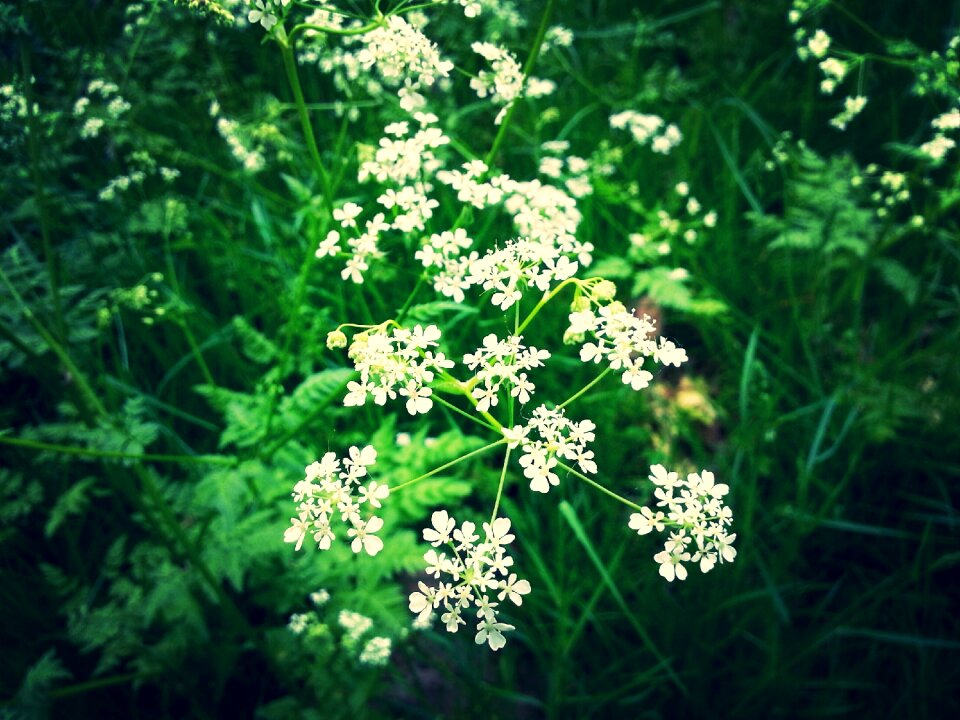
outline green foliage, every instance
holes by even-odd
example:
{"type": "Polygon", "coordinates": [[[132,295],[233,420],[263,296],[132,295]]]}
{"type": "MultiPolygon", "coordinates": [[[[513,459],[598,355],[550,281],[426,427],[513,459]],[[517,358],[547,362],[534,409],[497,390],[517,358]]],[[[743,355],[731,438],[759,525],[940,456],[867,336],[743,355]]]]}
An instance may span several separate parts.
{"type": "MultiPolygon", "coordinates": [[[[960,323],[960,169],[956,147],[937,160],[924,151],[933,118],[956,107],[959,74],[951,3],[879,3],[859,20],[857,2],[809,3],[798,26],[788,24],[786,2],[558,3],[554,22],[573,29],[577,40],[541,54],[535,73],[558,84],[551,97],[517,102],[493,165],[517,178],[536,178],[545,141],[564,140],[591,165],[592,193],[580,199],[578,238],[595,246],[589,274],[618,280],[621,300],[659,318],[692,358],[680,371],[666,368],[648,394],[631,395],[613,378],[573,406],[604,428],[593,447],[611,488],[639,502],[650,462],[712,468],[731,489],[740,554],[735,565],[669,587],[657,581],[652,544],[627,529],[627,512],[565,475],[551,495],[533,497],[519,472],[509,476],[501,503],[518,534],[516,559],[534,590],[510,616],[518,638],[495,656],[477,651],[471,626],[456,635],[411,632],[408,597],[423,577],[422,526],[441,507],[483,523],[500,477],[498,465],[482,454],[392,494],[384,508],[383,552],[358,558],[340,536],[331,551],[293,550],[282,536],[297,508],[289,495],[305,466],[326,452],[371,443],[379,452],[371,477],[396,487],[489,443],[494,435],[442,407],[416,423],[397,405],[342,408],[345,385],[356,376],[342,351],[326,348],[326,333],[342,321],[375,322],[397,313],[423,268],[403,266],[396,245],[359,288],[313,257],[330,224],[330,203],[377,201],[355,180],[358,160],[402,112],[364,82],[340,86],[317,68],[302,34],[295,43],[308,119],[332,177],[329,198],[308,148],[280,52],[238,1],[0,4],[2,103],[0,115],[0,222],[0,455],[0,718],[77,716],[256,717],[483,717],[957,715],[956,522],[960,323]],[[626,108],[660,115],[681,128],[684,141],[667,157],[610,131],[609,116],[626,108]],[[820,93],[817,65],[799,61],[791,32],[826,28],[851,69],[834,96],[820,93]],[[342,610],[364,613],[394,646],[389,666],[369,667],[337,618],[342,610]],[[854,90],[870,101],[843,135],[828,124],[854,90]],[[264,167],[252,173],[220,128],[235,121],[237,142],[262,155],[264,167]],[[90,83],[110,82],[130,108],[114,117],[90,83]],[[291,614],[310,614],[310,631],[291,631],[291,614]],[[105,121],[96,137],[83,136],[91,117],[105,121]],[[308,600],[321,587],[331,594],[326,605],[308,600]],[[896,192],[883,184],[887,173],[903,177],[896,192]]],[[[427,32],[443,51],[481,40],[504,42],[523,62],[543,5],[502,1],[468,22],[457,4],[428,9],[427,32]]],[[[498,132],[488,105],[457,89],[429,93],[428,102],[454,141],[442,151],[452,166],[487,152],[498,132]]],[[[452,358],[473,335],[501,331],[513,318],[470,303],[424,302],[425,292],[406,309],[405,322],[449,325],[452,358]]],[[[435,210],[430,232],[469,226],[484,250],[513,232],[504,221],[446,202],[435,210]]],[[[555,353],[542,377],[544,397],[566,397],[592,378],[571,352],[555,353]]],[[[532,334],[562,333],[569,299],[567,295],[532,334]]]]}

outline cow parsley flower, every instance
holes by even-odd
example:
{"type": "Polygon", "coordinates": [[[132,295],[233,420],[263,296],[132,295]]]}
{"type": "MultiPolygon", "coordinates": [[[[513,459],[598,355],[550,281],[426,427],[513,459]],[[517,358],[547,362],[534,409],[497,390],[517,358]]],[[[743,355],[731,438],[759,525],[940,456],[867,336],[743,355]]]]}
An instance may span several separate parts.
{"type": "Polygon", "coordinates": [[[368,467],[375,464],[377,453],[373,446],[358,447],[352,446],[342,460],[332,452],[326,453],[323,457],[305,468],[305,477],[294,486],[293,497],[297,505],[297,517],[291,519],[291,526],[285,531],[284,542],[295,543],[295,550],[300,550],[307,535],[311,533],[320,550],[328,550],[336,538],[332,525],[338,514],[341,522],[348,524],[347,536],[352,539],[351,548],[356,553],[363,551],[372,556],[377,554],[383,547],[383,541],[374,534],[383,527],[382,518],[372,514],[365,518],[362,513],[364,507],[380,509],[382,500],[389,495],[389,488],[374,481],[364,485],[363,478],[368,477],[368,467]]]}
{"type": "Polygon", "coordinates": [[[487,644],[493,651],[502,648],[506,642],[506,634],[515,627],[500,621],[498,616],[500,604],[506,599],[518,607],[522,602],[522,597],[531,591],[530,583],[511,572],[513,561],[505,548],[514,540],[509,519],[503,517],[482,525],[483,537],[482,543],[474,522],[466,521],[457,528],[455,520],[443,509],[432,514],[431,526],[423,531],[424,540],[441,551],[431,549],[423,555],[427,565],[427,574],[439,581],[434,586],[420,581],[417,590],[409,595],[408,604],[410,611],[417,615],[416,623],[420,628],[431,622],[437,609],[448,632],[456,632],[468,622],[467,618],[472,612],[477,620],[475,640],[477,644],[487,644]]]}
{"type": "Polygon", "coordinates": [[[388,399],[396,399],[398,393],[406,398],[406,409],[412,415],[427,413],[432,407],[432,391],[427,385],[434,380],[436,371],[442,372],[455,364],[437,350],[440,331],[435,325],[426,326],[416,325],[413,329],[395,328],[388,334],[382,327],[357,334],[347,351],[360,375],[359,381],[349,381],[344,402],[346,406],[364,405],[368,397],[372,396],[376,404],[384,405],[388,399]]]}
{"type": "Polygon", "coordinates": [[[533,383],[529,380],[527,371],[544,366],[542,362],[551,356],[548,351],[522,345],[522,336],[511,336],[501,341],[495,334],[489,334],[483,340],[483,344],[476,352],[465,355],[463,359],[468,368],[475,371],[475,385],[470,393],[477,401],[477,410],[485,412],[498,404],[500,388],[508,385],[510,395],[517,398],[523,404],[529,402],[531,395],[535,390],[533,383]]]}
{"type": "Polygon", "coordinates": [[[595,439],[595,424],[587,418],[576,423],[568,419],[562,409],[550,409],[542,405],[532,412],[531,418],[526,425],[503,430],[504,436],[512,446],[519,445],[523,454],[519,460],[525,476],[530,480],[530,487],[534,492],[547,493],[551,487],[559,485],[559,477],[555,471],[560,459],[575,463],[583,473],[596,474],[597,468],[593,451],[587,449],[587,444],[595,439]]]}
{"type": "Polygon", "coordinates": [[[659,574],[671,583],[674,579],[685,580],[688,573],[684,563],[696,563],[702,572],[707,573],[719,562],[733,562],[737,553],[732,544],[737,534],[728,534],[726,529],[732,522],[732,513],[722,500],[729,491],[727,484],[716,483],[713,473],[706,470],[688,475],[686,479],[681,479],[678,473],[667,471],[663,465],[653,465],[649,479],[655,486],[654,497],[658,510],[652,511],[648,506],[630,516],[629,527],[641,535],[655,531],[671,530],[661,552],[654,555],[654,561],[659,563],[659,574]]]}
{"type": "Polygon", "coordinates": [[[655,339],[655,323],[649,316],[637,317],[618,302],[602,306],[597,312],[591,308],[576,310],[569,315],[569,325],[565,337],[586,339],[587,335],[593,336],[591,340],[583,343],[580,352],[580,360],[586,363],[606,363],[612,370],[621,371],[622,382],[637,390],[647,387],[654,376],[643,367],[645,358],[649,357],[662,364],[678,366],[687,360],[686,352],[671,341],[662,337],[655,339]]]}

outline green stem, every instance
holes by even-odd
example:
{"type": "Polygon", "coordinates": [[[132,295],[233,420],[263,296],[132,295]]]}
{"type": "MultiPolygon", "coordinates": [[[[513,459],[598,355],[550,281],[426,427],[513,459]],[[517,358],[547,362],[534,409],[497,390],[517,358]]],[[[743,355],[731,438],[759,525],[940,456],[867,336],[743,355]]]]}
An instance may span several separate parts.
{"type": "Polygon", "coordinates": [[[570,284],[575,284],[581,282],[578,278],[569,278],[558,285],[552,290],[544,295],[526,318],[516,330],[516,334],[521,334],[530,323],[545,305],[549,303],[563,288],[570,284]]]}
{"type": "Polygon", "coordinates": [[[558,466],[566,470],[571,474],[595,488],[633,509],[640,512],[643,508],[635,503],[614,492],[573,468],[563,463],[558,461],[558,466]]]}
{"type": "MultiPolygon", "coordinates": [[[[461,393],[473,406],[476,410],[478,402],[471,394],[466,385],[445,371],[442,371],[440,378],[454,385],[459,389],[461,393]]],[[[478,410],[481,416],[485,418],[498,432],[502,430],[502,424],[488,412],[478,410]]]]}
{"type": "Polygon", "coordinates": [[[11,282],[2,267],[0,267],[0,280],[8,289],[21,309],[26,319],[64,366],[71,377],[71,381],[75,383],[84,401],[90,409],[101,415],[107,415],[106,409],[88,383],[84,375],[76,365],[59,342],[39,321],[11,282]]]}
{"type": "Polygon", "coordinates": [[[332,209],[332,199],[329,195],[330,187],[330,178],[324,164],[319,151],[306,105],[297,70],[297,65],[293,50],[292,42],[284,37],[282,31],[278,35],[278,40],[288,81],[296,104],[309,154],[320,177],[323,191],[323,200],[328,209],[332,209]]]}
{"type": "Polygon", "coordinates": [[[485,428],[491,430],[498,432],[497,428],[487,423],[475,416],[465,411],[435,394],[431,397],[436,402],[465,417],[470,420],[479,424],[485,428]]]}
{"type": "Polygon", "coordinates": [[[502,494],[505,484],[505,479],[512,449],[508,446],[502,467],[494,506],[491,516],[490,524],[492,526],[495,520],[496,520],[502,494]]]}
{"type": "Polygon", "coordinates": [[[27,47],[25,43],[21,45],[21,62],[23,69],[24,94],[27,104],[28,147],[31,177],[33,182],[37,208],[37,219],[40,231],[44,260],[46,264],[54,316],[54,328],[58,337],[65,338],[65,328],[60,297],[59,268],[54,254],[48,216],[48,206],[40,168],[40,153],[38,142],[40,129],[35,113],[35,104],[32,83],[33,76],[27,47]]]}
{"type": "Polygon", "coordinates": [[[604,371],[573,395],[568,398],[558,406],[558,409],[562,409],[567,405],[580,397],[600,381],[613,370],[608,366],[604,371]]]}
{"type": "Polygon", "coordinates": [[[391,493],[399,491],[422,480],[426,479],[460,463],[470,458],[483,453],[507,442],[501,439],[487,445],[472,451],[430,471],[418,477],[390,488],[391,493]]]}
{"type": "MultiPolygon", "coordinates": [[[[523,80],[524,86],[535,65],[540,53],[545,35],[549,25],[550,20],[558,0],[549,0],[542,16],[538,30],[523,68],[523,80]]],[[[517,103],[515,99],[510,106],[499,128],[491,148],[485,160],[487,167],[491,167],[505,138],[506,132],[516,108],[517,103]]]]}
{"type": "MultiPolygon", "coordinates": [[[[217,385],[198,345],[195,337],[187,321],[181,317],[178,323],[183,331],[193,356],[202,373],[207,384],[215,388],[217,385]]],[[[165,262],[171,287],[179,299],[183,302],[183,294],[178,281],[170,244],[170,226],[165,222],[163,237],[165,262]]]]}
{"type": "Polygon", "coordinates": [[[95,458],[180,463],[209,464],[233,466],[238,462],[235,458],[205,455],[196,455],[144,454],[99,450],[74,446],[67,446],[54,444],[22,438],[17,438],[0,435],[0,444],[26,448],[38,451],[47,451],[67,455],[95,458]]]}
{"type": "Polygon", "coordinates": [[[291,43],[297,34],[306,30],[311,30],[327,34],[341,36],[355,36],[365,34],[383,25],[382,20],[377,20],[357,28],[335,28],[308,23],[302,23],[293,27],[287,38],[291,43]]]}

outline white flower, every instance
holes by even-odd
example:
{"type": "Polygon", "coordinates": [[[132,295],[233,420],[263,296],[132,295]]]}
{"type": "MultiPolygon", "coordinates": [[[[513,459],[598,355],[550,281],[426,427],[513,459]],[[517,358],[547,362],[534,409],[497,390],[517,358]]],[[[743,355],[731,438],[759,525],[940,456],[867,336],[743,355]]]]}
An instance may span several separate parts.
{"type": "Polygon", "coordinates": [[[277,23],[279,19],[265,5],[263,0],[256,0],[254,8],[249,11],[248,20],[251,24],[259,23],[267,31],[271,30],[277,23]]]}
{"type": "Polygon", "coordinates": [[[348,537],[353,539],[351,545],[354,552],[364,551],[370,555],[376,555],[383,547],[383,540],[373,535],[383,527],[383,520],[375,515],[365,518],[360,515],[362,507],[380,508],[382,500],[389,496],[389,487],[372,481],[364,488],[360,480],[368,475],[368,468],[375,463],[377,455],[375,448],[369,445],[362,448],[354,446],[349,448],[347,457],[341,460],[332,452],[325,454],[322,459],[306,466],[303,479],[296,483],[292,495],[297,504],[298,518],[291,518],[291,525],[284,533],[284,542],[295,543],[295,550],[299,550],[307,534],[311,532],[320,550],[330,549],[335,536],[330,524],[336,514],[344,522],[349,522],[348,537]]]}
{"type": "Polygon", "coordinates": [[[498,600],[508,598],[517,606],[531,589],[529,582],[510,572],[514,560],[507,554],[506,546],[514,540],[509,519],[502,517],[483,525],[484,538],[481,543],[474,523],[466,521],[457,529],[455,520],[443,509],[432,514],[432,527],[424,529],[423,537],[435,547],[444,544],[450,549],[450,554],[429,550],[424,555],[427,574],[439,581],[435,588],[419,582],[419,590],[409,595],[409,610],[418,615],[417,624],[428,623],[434,609],[442,609],[441,619],[448,632],[455,632],[466,623],[463,613],[472,608],[479,620],[477,644],[486,642],[495,650],[505,646],[505,633],[514,629],[512,625],[500,622],[498,618],[498,603],[491,598],[498,593],[498,600]],[[441,580],[448,575],[450,582],[441,580]]]}
{"type": "Polygon", "coordinates": [[[629,527],[642,536],[654,530],[660,532],[669,526],[672,530],[661,551],[653,557],[660,566],[659,574],[671,582],[675,579],[683,580],[688,576],[684,562],[696,562],[703,573],[710,571],[718,561],[732,562],[736,556],[736,550],[732,544],[737,535],[727,533],[726,528],[732,523],[732,512],[722,504],[722,498],[730,491],[727,485],[715,482],[714,474],[707,470],[690,474],[682,481],[677,472],[669,472],[661,464],[650,467],[650,479],[657,487],[654,493],[658,506],[665,509],[654,512],[645,507],[630,516],[629,527]]]}
{"type": "Polygon", "coordinates": [[[379,538],[372,534],[380,530],[383,526],[383,520],[375,516],[366,522],[354,520],[354,526],[348,530],[348,536],[354,538],[352,542],[351,547],[354,553],[359,553],[361,549],[371,556],[376,555],[384,546],[383,541],[379,538]]]}
{"type": "Polygon", "coordinates": [[[335,256],[340,250],[340,234],[335,230],[331,230],[327,235],[325,239],[321,241],[315,253],[316,258],[322,258],[326,256],[335,256]]]}
{"type": "Polygon", "coordinates": [[[490,648],[495,651],[500,649],[505,646],[506,642],[503,632],[509,631],[515,629],[512,625],[496,622],[489,619],[483,619],[477,626],[478,631],[475,637],[476,643],[481,645],[486,641],[490,648]]]}
{"type": "Polygon", "coordinates": [[[440,510],[433,513],[431,517],[432,528],[426,528],[423,532],[423,539],[436,547],[442,544],[450,542],[451,534],[455,525],[455,520],[449,516],[446,510],[440,510]]]}
{"type": "Polygon", "coordinates": [[[349,202],[342,207],[333,211],[333,216],[334,220],[340,223],[343,228],[357,227],[355,218],[361,214],[362,208],[355,203],[349,202]]]}

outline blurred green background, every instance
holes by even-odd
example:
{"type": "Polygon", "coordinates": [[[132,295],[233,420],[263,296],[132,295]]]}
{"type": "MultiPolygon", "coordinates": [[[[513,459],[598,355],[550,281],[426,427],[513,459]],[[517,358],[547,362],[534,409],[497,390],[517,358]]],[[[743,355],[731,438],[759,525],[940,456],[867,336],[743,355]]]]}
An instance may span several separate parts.
{"type": "MultiPolygon", "coordinates": [[[[406,599],[422,567],[415,530],[437,505],[480,507],[492,497],[497,469],[477,462],[402,499],[390,550],[363,564],[347,550],[295,554],[281,539],[292,509],[289,492],[304,466],[326,451],[374,440],[385,473],[409,478],[478,445],[456,418],[439,416],[429,423],[341,407],[346,360],[323,342],[360,296],[331,282],[332,269],[309,261],[323,213],[279,49],[256,27],[218,22],[208,3],[17,0],[0,6],[0,84],[12,86],[0,113],[3,283],[0,296],[0,717],[555,718],[955,717],[960,714],[958,362],[960,355],[960,165],[956,149],[938,164],[917,155],[935,117],[959,105],[960,65],[945,52],[960,27],[960,2],[811,2],[801,26],[824,29],[860,63],[850,84],[870,102],[844,133],[829,126],[845,94],[821,95],[816,64],[800,60],[786,1],[559,2],[553,21],[574,31],[574,45],[543,53],[535,73],[558,83],[554,96],[519,105],[498,164],[518,179],[535,176],[538,143],[565,138],[580,157],[610,150],[608,115],[625,108],[658,114],[681,127],[685,139],[668,158],[637,148],[612,157],[617,170],[582,201],[580,236],[598,246],[596,271],[614,279],[686,348],[691,361],[637,395],[611,384],[582,405],[599,427],[595,449],[605,477],[619,492],[638,494],[652,462],[711,468],[731,489],[737,562],[669,585],[655,571],[653,542],[629,532],[621,509],[569,481],[542,500],[515,483],[504,502],[518,532],[517,556],[535,590],[511,616],[518,630],[496,655],[475,645],[471,634],[411,631],[406,599]],[[627,234],[657,232],[658,210],[677,211],[679,181],[720,218],[695,244],[675,243],[669,258],[651,257],[628,242],[627,234]],[[341,610],[363,613],[394,648],[385,667],[358,661],[360,641],[340,619],[341,610]],[[86,94],[93,111],[110,100],[89,89],[100,78],[131,106],[88,139],[74,104],[86,94]],[[244,172],[210,116],[213,101],[266,160],[259,173],[244,172]],[[910,197],[892,202],[879,179],[886,170],[904,173],[910,197]],[[300,635],[287,628],[293,613],[309,625],[300,635]],[[115,179],[143,175],[125,190],[115,179]]],[[[322,151],[352,178],[359,143],[375,143],[391,109],[361,95],[342,97],[315,64],[301,62],[300,74],[322,151]],[[328,104],[339,98],[360,112],[343,123],[328,104]]],[[[462,53],[481,27],[525,58],[545,3],[516,1],[516,22],[469,24],[458,7],[432,8],[428,33],[443,49],[462,53]]],[[[483,153],[494,133],[466,92],[453,91],[438,111],[445,131],[483,153]]],[[[388,299],[407,295],[401,273],[376,278],[388,299]]],[[[367,16],[370,3],[340,3],[367,16]]]]}

